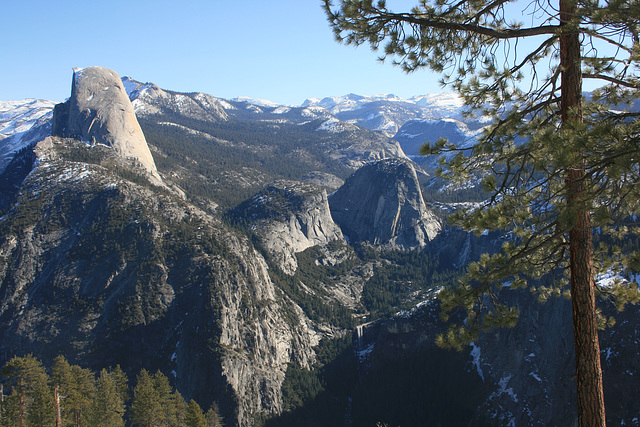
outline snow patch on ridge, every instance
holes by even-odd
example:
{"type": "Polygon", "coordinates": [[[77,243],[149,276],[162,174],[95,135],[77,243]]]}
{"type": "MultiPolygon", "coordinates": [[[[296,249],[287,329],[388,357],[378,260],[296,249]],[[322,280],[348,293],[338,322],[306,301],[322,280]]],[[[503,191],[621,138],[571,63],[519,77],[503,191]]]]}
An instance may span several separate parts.
{"type": "Polygon", "coordinates": [[[343,126],[341,121],[337,119],[333,118],[332,118],[328,120],[327,120],[320,125],[317,129],[317,130],[322,131],[326,131],[332,133],[338,133],[344,130],[344,126],[343,126]]]}
{"type": "Polygon", "coordinates": [[[259,107],[270,108],[275,108],[281,106],[274,102],[268,100],[262,99],[255,99],[250,97],[244,96],[239,96],[241,97],[234,98],[233,101],[246,103],[254,105],[259,107]]]}
{"type": "Polygon", "coordinates": [[[498,390],[491,395],[490,398],[500,396],[505,394],[509,396],[514,402],[518,403],[518,398],[511,387],[507,387],[510,380],[513,376],[509,375],[508,376],[501,378],[498,383],[498,390]]]}
{"type": "Polygon", "coordinates": [[[485,379],[483,371],[481,367],[481,350],[479,346],[478,346],[473,342],[471,342],[470,345],[472,348],[471,353],[470,353],[472,357],[472,362],[478,374],[481,378],[484,383],[485,379]]]}
{"type": "Polygon", "coordinates": [[[595,281],[597,286],[604,289],[613,287],[619,284],[629,284],[634,282],[640,286],[640,275],[631,272],[629,277],[624,277],[619,273],[613,270],[610,270],[606,272],[596,276],[595,281]]]}
{"type": "Polygon", "coordinates": [[[53,108],[56,103],[52,101],[32,99],[26,99],[19,101],[0,101],[0,133],[1,137],[7,137],[19,133],[23,133],[31,129],[34,123],[45,116],[52,115],[53,108]]]}
{"type": "Polygon", "coordinates": [[[50,134],[51,124],[55,102],[46,100],[28,99],[17,101],[0,101],[0,173],[4,170],[16,153],[25,147],[37,142],[50,134]]]}

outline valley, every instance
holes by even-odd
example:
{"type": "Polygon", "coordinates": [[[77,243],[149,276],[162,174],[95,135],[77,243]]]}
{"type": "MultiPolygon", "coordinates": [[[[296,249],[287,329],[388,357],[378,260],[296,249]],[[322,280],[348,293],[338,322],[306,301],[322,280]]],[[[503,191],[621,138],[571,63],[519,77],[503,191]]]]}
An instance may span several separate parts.
{"type": "MultiPolygon", "coordinates": [[[[193,399],[205,410],[215,405],[227,425],[251,426],[490,425],[573,425],[576,421],[571,303],[560,296],[540,304],[532,294],[505,286],[500,295],[521,310],[516,327],[488,331],[461,353],[436,347],[436,336],[446,330],[437,294],[455,285],[468,264],[487,252],[496,252],[512,235],[494,232],[477,236],[447,224],[446,214],[482,202],[487,196],[475,181],[455,187],[437,178],[435,158],[417,158],[418,145],[444,136],[461,148],[472,142],[485,123],[463,117],[461,101],[447,94],[411,98],[347,96],[308,100],[300,106],[285,106],[248,99],[227,100],[203,93],[180,93],[118,75],[99,66],[75,72],[71,96],[66,103],[2,103],[0,152],[0,366],[15,356],[34,355],[49,368],[58,355],[95,372],[118,366],[132,379],[142,370],[162,372],[186,401],[193,399]]],[[[640,308],[632,305],[616,315],[617,325],[601,331],[607,415],[612,425],[640,425],[637,380],[640,370],[640,308]]],[[[614,314],[612,306],[602,303],[604,313],[614,314]]]]}

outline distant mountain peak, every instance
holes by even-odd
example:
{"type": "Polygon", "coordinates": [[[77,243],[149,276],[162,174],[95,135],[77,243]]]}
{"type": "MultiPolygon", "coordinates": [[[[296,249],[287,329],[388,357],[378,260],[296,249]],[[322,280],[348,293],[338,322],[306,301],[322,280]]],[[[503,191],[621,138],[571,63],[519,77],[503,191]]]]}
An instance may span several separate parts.
{"type": "Polygon", "coordinates": [[[129,98],[133,100],[133,99],[137,98],[138,94],[147,89],[161,90],[157,85],[148,82],[146,83],[139,82],[128,76],[125,76],[121,79],[123,84],[129,98]]]}
{"type": "Polygon", "coordinates": [[[443,92],[417,96],[407,99],[391,94],[381,94],[369,96],[364,96],[352,93],[342,96],[334,96],[322,98],[309,98],[303,102],[302,107],[324,107],[339,119],[365,128],[379,132],[388,137],[394,137],[400,128],[410,120],[436,120],[447,118],[462,119],[463,101],[458,95],[443,92]]]}
{"type": "Polygon", "coordinates": [[[257,99],[245,96],[239,96],[241,97],[234,98],[233,101],[246,103],[258,106],[259,107],[276,108],[282,105],[278,104],[269,100],[261,99],[257,99]]]}

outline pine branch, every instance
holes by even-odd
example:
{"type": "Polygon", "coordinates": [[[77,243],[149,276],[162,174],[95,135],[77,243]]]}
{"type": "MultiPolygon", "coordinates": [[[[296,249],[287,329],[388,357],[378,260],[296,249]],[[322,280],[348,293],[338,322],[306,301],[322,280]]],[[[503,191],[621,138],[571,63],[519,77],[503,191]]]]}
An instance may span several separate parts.
{"type": "Polygon", "coordinates": [[[602,74],[597,74],[583,73],[583,78],[588,79],[595,79],[604,80],[614,84],[632,89],[640,89],[640,83],[633,83],[629,81],[620,79],[610,76],[602,74]]]}
{"type": "Polygon", "coordinates": [[[467,33],[486,36],[501,40],[506,39],[512,39],[537,36],[542,35],[556,35],[560,29],[560,25],[550,25],[526,28],[508,29],[502,30],[464,22],[454,22],[435,19],[423,18],[412,14],[387,12],[380,11],[378,16],[364,18],[370,22],[380,22],[386,25],[393,22],[400,23],[405,23],[431,29],[438,29],[456,31],[461,31],[467,33]]]}

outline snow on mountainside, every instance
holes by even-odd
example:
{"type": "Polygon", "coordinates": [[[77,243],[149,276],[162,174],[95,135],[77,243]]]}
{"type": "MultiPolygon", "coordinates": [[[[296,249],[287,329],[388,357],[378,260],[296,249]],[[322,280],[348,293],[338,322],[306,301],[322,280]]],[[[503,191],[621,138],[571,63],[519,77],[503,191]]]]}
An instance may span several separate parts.
{"type": "Polygon", "coordinates": [[[155,85],[148,83],[144,84],[134,80],[128,76],[123,76],[122,79],[123,84],[127,93],[130,98],[136,98],[138,94],[147,89],[154,87],[155,85]]]}
{"type": "Polygon", "coordinates": [[[463,116],[464,106],[463,100],[457,95],[448,93],[435,93],[404,99],[394,95],[361,96],[353,94],[337,97],[329,97],[321,99],[309,98],[301,105],[308,107],[322,107],[328,110],[339,120],[378,132],[399,142],[402,149],[406,155],[412,158],[428,171],[437,167],[437,159],[418,156],[418,150],[425,142],[434,142],[441,138],[447,139],[457,146],[462,147],[474,144],[486,123],[483,118],[470,120],[463,116]]]}
{"type": "Polygon", "coordinates": [[[259,107],[274,108],[280,107],[280,105],[271,101],[262,99],[255,99],[250,97],[242,96],[240,97],[234,98],[233,101],[240,102],[242,102],[254,105],[259,107]]]}
{"type": "Polygon", "coordinates": [[[30,129],[34,123],[38,121],[44,116],[51,114],[55,102],[46,100],[26,99],[21,101],[0,101],[0,134],[2,139],[17,133],[23,133],[30,129]]]}
{"type": "Polygon", "coordinates": [[[42,139],[50,133],[51,127],[51,120],[53,113],[53,108],[56,103],[48,100],[25,99],[20,101],[0,101],[0,173],[2,173],[16,152],[29,145],[42,139]]]}
{"type": "Polygon", "coordinates": [[[122,80],[128,95],[133,105],[136,115],[141,116],[157,114],[171,111],[195,119],[209,121],[224,121],[228,120],[228,116],[225,110],[226,104],[219,99],[203,93],[180,93],[162,89],[152,83],[142,83],[125,75],[122,80]]]}
{"type": "MultiPolygon", "coordinates": [[[[435,123],[445,119],[462,120],[462,101],[457,95],[442,93],[417,96],[407,99],[392,95],[363,96],[352,93],[348,95],[308,99],[299,106],[280,105],[268,100],[243,97],[227,100],[202,93],[180,93],[162,89],[152,83],[142,83],[125,75],[122,81],[138,117],[171,112],[204,121],[227,121],[231,117],[277,123],[284,122],[303,124],[320,119],[324,119],[317,129],[334,133],[352,130],[354,125],[378,132],[403,144],[415,145],[421,143],[420,138],[410,136],[416,133],[402,128],[409,123],[414,129],[418,123],[424,123],[421,127],[434,127],[435,123]]],[[[25,146],[42,139],[50,133],[51,119],[54,102],[40,100],[0,101],[0,172],[7,166],[14,154],[25,146]]],[[[459,130],[453,132],[457,139],[468,139],[473,137],[473,131],[464,130],[464,123],[459,122],[459,130]]],[[[441,123],[434,128],[450,129],[444,133],[451,132],[450,124],[441,123]]],[[[410,156],[415,150],[403,148],[410,156]]],[[[430,137],[451,136],[430,134],[430,137]]]]}
{"type": "Polygon", "coordinates": [[[303,107],[316,106],[324,107],[341,120],[372,130],[378,131],[389,137],[393,137],[404,124],[412,120],[421,120],[432,121],[447,118],[462,119],[463,102],[457,95],[446,93],[423,95],[405,99],[392,94],[368,96],[361,96],[356,94],[334,97],[327,97],[322,99],[312,98],[307,99],[302,105],[303,107]]]}
{"type": "Polygon", "coordinates": [[[361,96],[353,93],[342,96],[327,97],[322,99],[314,98],[307,98],[301,106],[319,105],[328,109],[335,114],[345,111],[351,111],[363,108],[368,104],[383,102],[390,102],[412,104],[425,109],[431,112],[430,119],[435,119],[447,117],[458,116],[463,106],[463,101],[457,94],[444,93],[439,93],[416,96],[408,99],[402,98],[392,94],[384,94],[369,96],[361,96]]]}
{"type": "Polygon", "coordinates": [[[458,95],[442,92],[444,93],[438,93],[412,97],[411,100],[421,107],[431,112],[433,119],[447,118],[460,117],[463,109],[463,100],[458,95]]]}

